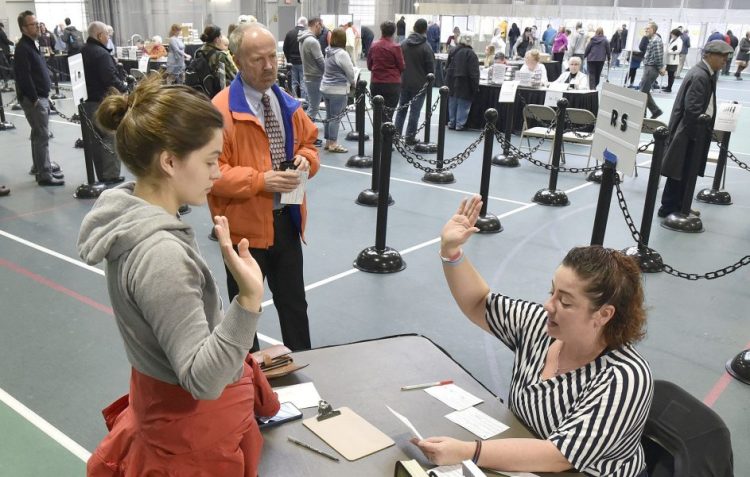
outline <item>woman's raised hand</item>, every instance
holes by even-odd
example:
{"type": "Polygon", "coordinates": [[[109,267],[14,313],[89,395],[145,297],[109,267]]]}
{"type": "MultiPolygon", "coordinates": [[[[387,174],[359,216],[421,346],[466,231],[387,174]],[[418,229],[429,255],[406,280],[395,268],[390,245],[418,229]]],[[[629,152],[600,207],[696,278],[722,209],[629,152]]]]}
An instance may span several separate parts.
{"type": "Polygon", "coordinates": [[[239,291],[237,298],[241,306],[249,311],[259,311],[264,291],[263,280],[263,275],[257,263],[249,251],[249,242],[243,238],[238,245],[238,251],[233,250],[228,221],[225,216],[214,216],[215,225],[214,229],[218,240],[224,261],[238,285],[239,291]]]}
{"type": "Polygon", "coordinates": [[[457,255],[461,246],[466,243],[469,237],[480,230],[474,226],[479,215],[482,205],[481,196],[475,195],[468,199],[463,199],[460,204],[456,212],[444,226],[441,233],[441,255],[446,258],[453,257],[457,255]]]}

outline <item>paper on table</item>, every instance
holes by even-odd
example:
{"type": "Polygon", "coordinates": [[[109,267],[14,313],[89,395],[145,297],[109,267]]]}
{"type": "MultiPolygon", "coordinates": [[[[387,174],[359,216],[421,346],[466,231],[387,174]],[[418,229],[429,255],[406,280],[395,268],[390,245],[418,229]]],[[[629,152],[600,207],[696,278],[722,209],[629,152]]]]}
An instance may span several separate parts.
{"type": "Polygon", "coordinates": [[[445,416],[448,419],[476,435],[482,439],[488,439],[508,429],[508,426],[477,409],[472,407],[463,410],[450,413],[445,416]]]}
{"type": "Polygon", "coordinates": [[[302,204],[304,196],[306,185],[308,178],[308,171],[304,171],[299,171],[299,176],[300,182],[297,188],[290,192],[285,192],[280,195],[280,204],[302,204]]]}
{"type": "Polygon", "coordinates": [[[427,393],[454,409],[457,410],[461,410],[483,402],[483,400],[471,394],[454,384],[447,384],[449,385],[436,386],[425,389],[427,393]]]}
{"type": "Polygon", "coordinates": [[[409,419],[393,410],[393,409],[386,405],[389,411],[395,416],[411,430],[412,434],[420,440],[424,439],[421,434],[420,434],[409,420],[409,419]]]}
{"type": "Polygon", "coordinates": [[[311,382],[275,388],[272,389],[278,394],[278,402],[292,402],[298,409],[317,407],[321,398],[313,383],[311,382]]]}

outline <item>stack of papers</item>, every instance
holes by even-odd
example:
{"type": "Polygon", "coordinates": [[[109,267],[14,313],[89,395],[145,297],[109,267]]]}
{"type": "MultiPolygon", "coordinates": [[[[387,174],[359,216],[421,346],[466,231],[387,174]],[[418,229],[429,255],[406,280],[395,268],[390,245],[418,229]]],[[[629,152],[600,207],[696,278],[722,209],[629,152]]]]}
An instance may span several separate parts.
{"type": "Polygon", "coordinates": [[[436,386],[425,389],[424,391],[455,410],[462,410],[474,406],[483,402],[483,400],[471,394],[454,384],[448,384],[446,385],[436,386]]]}
{"type": "Polygon", "coordinates": [[[510,428],[501,422],[493,418],[480,410],[473,407],[470,407],[463,410],[450,413],[445,416],[448,419],[476,435],[484,440],[488,439],[510,428]]]}
{"type": "Polygon", "coordinates": [[[295,385],[273,388],[273,391],[277,393],[279,402],[292,402],[298,409],[317,407],[321,398],[317,390],[312,382],[295,385]]]}

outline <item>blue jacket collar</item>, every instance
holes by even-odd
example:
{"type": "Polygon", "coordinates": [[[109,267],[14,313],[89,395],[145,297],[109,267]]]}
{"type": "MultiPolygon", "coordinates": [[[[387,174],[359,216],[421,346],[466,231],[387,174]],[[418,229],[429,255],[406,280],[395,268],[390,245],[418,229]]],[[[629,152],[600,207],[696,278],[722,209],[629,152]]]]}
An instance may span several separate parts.
{"type": "MultiPolygon", "coordinates": [[[[258,115],[251,109],[245,97],[241,75],[239,72],[230,85],[229,90],[229,108],[231,112],[246,113],[256,116],[258,115]]],[[[290,118],[301,105],[299,101],[284,93],[277,84],[273,84],[272,89],[278,100],[285,119],[290,118]]]]}

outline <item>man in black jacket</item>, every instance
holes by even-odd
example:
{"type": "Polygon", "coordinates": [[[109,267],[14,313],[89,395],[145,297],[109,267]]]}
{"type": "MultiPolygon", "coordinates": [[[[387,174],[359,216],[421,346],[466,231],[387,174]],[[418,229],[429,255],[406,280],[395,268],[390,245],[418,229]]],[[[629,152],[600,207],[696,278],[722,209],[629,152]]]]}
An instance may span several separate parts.
{"type": "MultiPolygon", "coordinates": [[[[661,200],[661,206],[657,213],[660,218],[680,211],[687,183],[691,178],[687,176],[692,160],[700,161],[698,168],[698,175],[703,176],[717,109],[716,100],[716,86],[719,73],[727,61],[727,56],[733,51],[729,45],[721,39],[706,43],[703,53],[703,60],[689,69],[677,94],[670,119],[667,147],[663,160],[661,175],[667,177],[661,200]],[[706,113],[712,118],[703,143],[696,143],[695,139],[698,131],[698,117],[706,113]]],[[[690,214],[699,215],[691,209],[690,214]]]]}
{"type": "Polygon", "coordinates": [[[97,127],[93,118],[96,111],[111,87],[120,92],[126,92],[126,84],[117,67],[115,60],[106,47],[109,37],[107,25],[101,22],[95,21],[88,25],[88,39],[81,51],[87,90],[87,100],[84,104],[84,109],[90,121],[82,121],[82,127],[93,127],[95,142],[90,145],[96,174],[99,181],[111,184],[122,182],[125,178],[120,175],[120,162],[114,152],[115,148],[112,134],[106,132],[97,127]]]}
{"type": "Polygon", "coordinates": [[[70,18],[65,18],[65,27],[62,38],[67,47],[67,53],[69,57],[79,53],[83,46],[83,35],[71,22],[70,18]]]}
{"type": "Polygon", "coordinates": [[[49,156],[49,114],[50,104],[48,98],[51,86],[47,64],[35,42],[39,35],[39,25],[33,12],[27,10],[18,15],[18,24],[23,36],[16,46],[14,68],[16,80],[16,95],[31,128],[31,139],[33,166],[32,171],[36,176],[37,183],[42,186],[64,186],[63,176],[58,165],[54,172],[49,156]]]}
{"type": "Polygon", "coordinates": [[[291,74],[292,76],[292,86],[293,94],[301,98],[307,99],[307,93],[304,78],[302,61],[298,39],[299,33],[307,29],[308,23],[307,18],[303,16],[298,19],[297,26],[286,34],[283,45],[283,50],[286,62],[292,64],[291,74]]]}
{"type": "Polygon", "coordinates": [[[434,53],[426,41],[427,21],[420,18],[414,23],[414,30],[401,45],[405,63],[405,68],[401,77],[401,90],[399,104],[400,109],[414,99],[413,103],[409,106],[399,110],[396,117],[395,126],[398,133],[402,133],[408,109],[410,110],[405,139],[408,145],[417,143],[415,136],[420,114],[425,98],[424,94],[414,98],[423,87],[427,80],[427,74],[434,73],[434,53]]]}
{"type": "Polygon", "coordinates": [[[12,78],[9,60],[10,56],[10,46],[15,44],[9,40],[4,30],[4,25],[0,22],[0,78],[3,82],[3,89],[8,89],[8,83],[12,78]]]}

